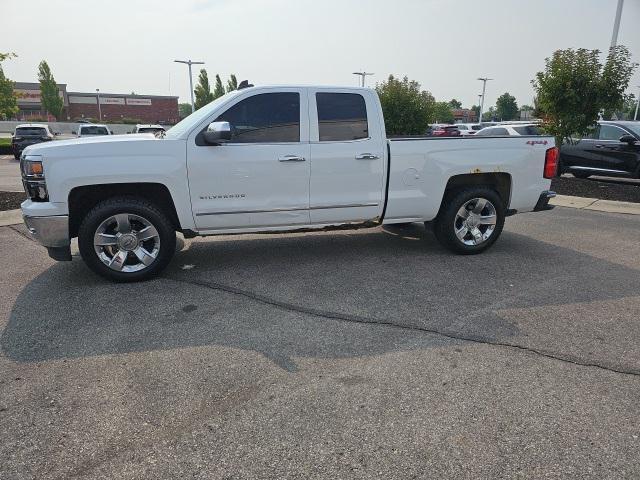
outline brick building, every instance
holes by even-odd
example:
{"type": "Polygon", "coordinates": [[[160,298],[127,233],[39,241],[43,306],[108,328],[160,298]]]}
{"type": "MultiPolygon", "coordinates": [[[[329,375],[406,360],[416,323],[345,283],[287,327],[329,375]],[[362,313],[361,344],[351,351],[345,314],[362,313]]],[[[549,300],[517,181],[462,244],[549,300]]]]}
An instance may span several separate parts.
{"type": "Polygon", "coordinates": [[[83,118],[92,118],[97,119],[101,117],[103,121],[111,121],[115,122],[123,118],[140,120],[145,123],[175,124],[179,121],[178,96],[168,96],[146,95],[99,93],[67,92],[68,100],[67,116],[72,120],[83,118]],[[98,108],[98,97],[100,102],[100,108],[98,108]]]}
{"type": "Polygon", "coordinates": [[[474,123],[478,120],[474,111],[470,109],[451,109],[454,117],[454,121],[460,123],[474,123]]]}
{"type": "MultiPolygon", "coordinates": [[[[123,118],[139,120],[143,123],[159,123],[172,125],[179,121],[178,97],[174,96],[99,93],[100,109],[98,109],[98,92],[67,92],[67,84],[58,84],[60,95],[63,99],[63,110],[62,119],[73,121],[83,118],[92,118],[106,121],[117,122],[123,118]]],[[[16,82],[14,88],[18,101],[19,112],[17,116],[18,120],[25,121],[35,117],[40,118],[47,117],[51,121],[55,120],[42,108],[39,83],[27,82],[16,82]]]]}

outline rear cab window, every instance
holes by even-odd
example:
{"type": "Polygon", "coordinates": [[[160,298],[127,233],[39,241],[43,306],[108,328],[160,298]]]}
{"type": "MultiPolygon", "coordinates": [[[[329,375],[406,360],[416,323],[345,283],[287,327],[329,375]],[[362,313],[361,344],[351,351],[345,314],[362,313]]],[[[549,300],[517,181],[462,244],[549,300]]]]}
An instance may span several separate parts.
{"type": "Polygon", "coordinates": [[[106,127],[94,126],[82,126],[80,129],[80,135],[108,135],[109,133],[106,127]]]}
{"type": "Polygon", "coordinates": [[[369,138],[369,134],[366,104],[363,96],[359,94],[347,93],[316,92],[316,97],[319,134],[319,142],[336,141],[350,141],[369,138]]]}
{"type": "Polygon", "coordinates": [[[521,135],[532,135],[534,136],[541,135],[540,129],[536,126],[532,125],[528,125],[530,126],[515,126],[513,127],[515,131],[521,135]]]}
{"type": "Polygon", "coordinates": [[[42,127],[19,127],[21,128],[16,128],[15,132],[15,136],[47,136],[47,130],[42,127]]]}

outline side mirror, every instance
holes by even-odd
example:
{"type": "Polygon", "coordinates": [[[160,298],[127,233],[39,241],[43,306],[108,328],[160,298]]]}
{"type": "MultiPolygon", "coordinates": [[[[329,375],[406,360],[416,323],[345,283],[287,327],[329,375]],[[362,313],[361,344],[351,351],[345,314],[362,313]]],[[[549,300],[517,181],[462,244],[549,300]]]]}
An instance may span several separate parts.
{"type": "Polygon", "coordinates": [[[620,137],[619,140],[622,143],[635,144],[637,141],[635,137],[629,134],[625,134],[620,137]]]}
{"type": "Polygon", "coordinates": [[[218,145],[227,141],[231,140],[232,136],[231,126],[229,122],[223,121],[218,122],[212,122],[203,133],[203,137],[205,142],[210,145],[218,145]]]}

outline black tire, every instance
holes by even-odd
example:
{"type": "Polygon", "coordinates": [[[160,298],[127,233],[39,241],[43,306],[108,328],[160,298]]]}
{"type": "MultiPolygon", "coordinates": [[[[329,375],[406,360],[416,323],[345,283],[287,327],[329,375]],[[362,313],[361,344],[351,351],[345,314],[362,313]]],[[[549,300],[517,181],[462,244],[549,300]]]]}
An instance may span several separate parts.
{"type": "MultiPolygon", "coordinates": [[[[497,192],[489,187],[475,186],[448,192],[438,215],[432,223],[434,233],[439,242],[445,247],[456,253],[465,255],[481,253],[490,247],[499,237],[503,229],[505,218],[505,207],[502,200],[497,192]],[[480,243],[473,245],[465,244],[456,234],[456,224],[458,211],[469,202],[477,198],[488,200],[487,208],[492,206],[495,211],[495,225],[493,230],[486,239],[480,243]]],[[[483,235],[488,231],[489,226],[482,225],[478,227],[483,235]]]]}
{"type": "MultiPolygon", "coordinates": [[[[82,221],[78,233],[78,240],[80,253],[87,266],[96,273],[112,281],[119,282],[131,282],[147,280],[161,272],[168,264],[174,255],[176,246],[176,235],[174,226],[165,213],[154,204],[147,200],[135,197],[115,197],[101,202],[88,212],[82,221]],[[135,218],[140,217],[149,223],[156,230],[158,235],[154,237],[159,239],[158,247],[155,259],[138,271],[125,272],[112,269],[101,260],[94,246],[94,236],[103,223],[116,214],[130,214],[133,221],[131,225],[132,232],[135,225],[135,218]]],[[[135,256],[126,253],[126,261],[135,260],[135,256]]]]}
{"type": "Polygon", "coordinates": [[[591,175],[590,173],[575,171],[571,171],[570,173],[575,177],[579,179],[586,179],[590,177],[591,175]]]}
{"type": "Polygon", "coordinates": [[[20,160],[20,156],[22,155],[14,153],[14,159],[16,160],[20,160]]]}

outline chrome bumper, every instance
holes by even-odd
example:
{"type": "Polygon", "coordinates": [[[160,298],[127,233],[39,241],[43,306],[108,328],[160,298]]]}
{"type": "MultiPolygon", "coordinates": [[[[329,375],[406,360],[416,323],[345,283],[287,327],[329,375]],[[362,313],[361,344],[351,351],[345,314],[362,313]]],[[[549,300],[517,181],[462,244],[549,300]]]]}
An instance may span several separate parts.
{"type": "Polygon", "coordinates": [[[45,247],[52,247],[56,248],[65,247],[69,247],[70,243],[69,232],[69,219],[68,215],[62,215],[58,216],[45,216],[39,217],[27,216],[23,216],[24,222],[27,227],[29,232],[34,239],[45,247]]]}

